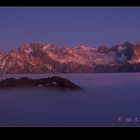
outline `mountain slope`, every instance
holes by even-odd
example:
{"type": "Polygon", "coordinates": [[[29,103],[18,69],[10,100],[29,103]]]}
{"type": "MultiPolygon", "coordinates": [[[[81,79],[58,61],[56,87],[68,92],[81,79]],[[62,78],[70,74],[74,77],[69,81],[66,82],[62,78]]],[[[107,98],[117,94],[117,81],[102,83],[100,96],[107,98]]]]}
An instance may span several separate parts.
{"type": "Polygon", "coordinates": [[[128,41],[127,41],[122,44],[118,44],[114,46],[111,48],[109,48],[105,46],[101,46],[98,48],[90,47],[85,45],[81,45],[77,47],[71,48],[66,47],[64,48],[51,44],[41,44],[35,43],[25,44],[18,48],[18,50],[12,50],[8,52],[0,52],[0,73],[8,73],[12,74],[21,73],[73,73],[106,72],[127,72],[140,71],[140,43],[134,44],[128,41]]]}

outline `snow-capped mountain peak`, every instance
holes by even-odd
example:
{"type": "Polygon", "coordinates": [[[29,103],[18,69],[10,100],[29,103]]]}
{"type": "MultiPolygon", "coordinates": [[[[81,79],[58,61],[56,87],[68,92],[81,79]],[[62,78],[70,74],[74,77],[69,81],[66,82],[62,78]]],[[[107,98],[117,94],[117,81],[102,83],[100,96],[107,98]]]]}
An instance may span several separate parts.
{"type": "MultiPolygon", "coordinates": [[[[21,46],[18,50],[14,50],[7,52],[0,52],[0,72],[3,73],[53,73],[57,72],[62,73],[69,73],[74,72],[72,73],[87,72],[110,72],[123,71],[126,69],[122,66],[128,65],[130,67],[129,65],[140,64],[140,45],[139,43],[135,44],[135,45],[130,42],[126,42],[121,44],[116,45],[111,48],[109,48],[105,46],[101,46],[97,48],[86,46],[88,45],[80,45],[77,47],[70,48],[68,47],[59,47],[55,45],[51,44],[50,44],[28,43],[21,46]]],[[[127,69],[125,70],[135,70],[140,71],[140,66],[138,66],[133,68],[127,69]]]]}

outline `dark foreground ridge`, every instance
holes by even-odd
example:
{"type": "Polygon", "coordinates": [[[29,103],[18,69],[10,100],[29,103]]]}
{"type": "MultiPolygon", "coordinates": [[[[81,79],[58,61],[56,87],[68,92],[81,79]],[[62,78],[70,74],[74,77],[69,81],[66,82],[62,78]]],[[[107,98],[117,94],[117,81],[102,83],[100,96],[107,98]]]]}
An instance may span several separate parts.
{"type": "Polygon", "coordinates": [[[69,80],[58,76],[54,76],[54,77],[43,78],[37,79],[33,79],[26,77],[22,77],[18,79],[12,78],[8,78],[4,80],[0,81],[0,89],[2,89],[12,87],[22,87],[20,86],[25,87],[55,87],[63,90],[67,89],[72,90],[80,90],[81,88],[77,85],[73,83],[69,80]]]}

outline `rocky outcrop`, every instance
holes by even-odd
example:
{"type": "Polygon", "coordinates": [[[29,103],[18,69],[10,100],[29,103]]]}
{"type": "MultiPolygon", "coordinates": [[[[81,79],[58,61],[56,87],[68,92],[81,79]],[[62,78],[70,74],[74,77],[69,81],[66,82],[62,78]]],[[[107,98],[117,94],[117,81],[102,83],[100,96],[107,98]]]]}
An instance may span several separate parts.
{"type": "Polygon", "coordinates": [[[97,51],[100,53],[107,53],[111,50],[110,49],[103,45],[99,47],[98,47],[97,51]]]}
{"type": "Polygon", "coordinates": [[[4,80],[0,81],[0,89],[8,88],[21,87],[48,87],[46,88],[50,87],[53,87],[58,88],[63,90],[67,89],[72,90],[79,90],[82,88],[77,85],[73,83],[69,80],[58,76],[54,76],[54,77],[43,78],[39,79],[33,79],[26,77],[22,77],[19,79],[12,78],[8,78],[4,80]]]}

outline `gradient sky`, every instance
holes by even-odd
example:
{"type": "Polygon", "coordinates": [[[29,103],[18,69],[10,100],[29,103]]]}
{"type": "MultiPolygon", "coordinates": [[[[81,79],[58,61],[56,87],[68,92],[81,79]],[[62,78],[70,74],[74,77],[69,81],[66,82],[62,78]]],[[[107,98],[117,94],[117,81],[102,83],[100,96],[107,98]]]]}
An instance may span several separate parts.
{"type": "Polygon", "coordinates": [[[12,48],[17,48],[21,45],[25,43],[31,43],[35,42],[42,43],[53,43],[57,45],[70,47],[74,47],[80,44],[86,44],[90,46],[99,47],[100,45],[104,45],[111,46],[117,43],[121,43],[125,41],[129,40],[135,43],[140,41],[140,7],[130,8],[108,7],[110,8],[104,7],[82,7],[39,7],[0,7],[0,50],[8,50],[12,48]]]}

